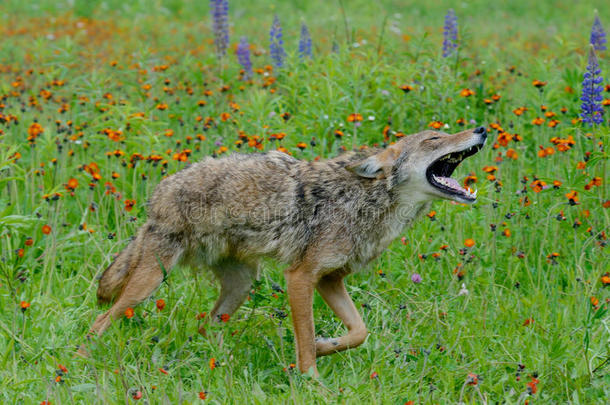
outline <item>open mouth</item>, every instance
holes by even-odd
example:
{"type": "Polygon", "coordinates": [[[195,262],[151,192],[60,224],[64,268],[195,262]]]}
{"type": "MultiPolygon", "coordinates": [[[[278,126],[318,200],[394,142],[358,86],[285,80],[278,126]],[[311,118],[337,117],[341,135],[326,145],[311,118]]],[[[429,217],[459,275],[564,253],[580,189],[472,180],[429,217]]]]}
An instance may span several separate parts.
{"type": "Polygon", "coordinates": [[[483,147],[484,143],[481,143],[464,150],[457,152],[453,152],[443,156],[438,159],[431,164],[426,171],[426,176],[429,183],[434,187],[451,197],[473,203],[476,199],[477,192],[463,187],[454,179],[450,177],[459,164],[466,158],[475,154],[483,147]]]}

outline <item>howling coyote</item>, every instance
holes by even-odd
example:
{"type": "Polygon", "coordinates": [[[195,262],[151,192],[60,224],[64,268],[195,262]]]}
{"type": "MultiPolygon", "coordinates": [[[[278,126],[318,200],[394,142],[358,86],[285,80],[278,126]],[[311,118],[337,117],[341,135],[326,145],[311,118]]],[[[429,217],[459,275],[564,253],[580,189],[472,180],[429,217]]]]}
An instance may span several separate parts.
{"type": "Polygon", "coordinates": [[[278,151],[251,155],[235,154],[219,159],[207,158],[163,180],[153,194],[148,207],[148,220],[139,230],[136,236],[102,275],[97,294],[100,302],[115,301],[111,308],[96,319],[89,333],[100,336],[124,311],[148,298],[177,263],[195,268],[204,265],[210,268],[220,282],[220,295],[208,319],[215,321],[236,311],[250,292],[252,282],[258,277],[258,262],[262,256],[273,257],[289,266],[284,272],[294,328],[298,368],[304,373],[312,368],[317,375],[316,357],[359,346],[367,338],[367,330],[343,283],[344,276],[365,266],[377,256],[438,197],[465,203],[475,202],[476,194],[462,187],[450,176],[463,159],[476,153],[485,144],[487,133],[484,127],[452,134],[426,130],[406,137],[384,149],[370,149],[345,153],[330,160],[315,162],[301,161],[278,151]],[[312,303],[314,288],[345,325],[348,334],[337,338],[316,339],[312,303]]]}

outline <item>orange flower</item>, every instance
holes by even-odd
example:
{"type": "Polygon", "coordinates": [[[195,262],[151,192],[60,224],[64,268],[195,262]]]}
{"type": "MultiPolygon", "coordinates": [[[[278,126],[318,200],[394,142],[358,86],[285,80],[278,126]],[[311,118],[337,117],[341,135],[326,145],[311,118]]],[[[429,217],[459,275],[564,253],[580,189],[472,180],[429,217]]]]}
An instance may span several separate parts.
{"type": "Polygon", "coordinates": [[[523,326],[528,326],[534,323],[534,319],[532,318],[528,318],[524,321],[523,326]]]}
{"type": "Polygon", "coordinates": [[[468,97],[475,94],[476,93],[472,90],[468,88],[464,88],[466,89],[462,89],[460,93],[460,96],[464,97],[468,97]]]}
{"type": "Polygon", "coordinates": [[[128,212],[132,210],[136,202],[135,200],[126,199],[124,202],[125,206],[125,210],[128,211],[128,212]]]}
{"type": "Polygon", "coordinates": [[[307,144],[303,142],[300,142],[296,145],[299,149],[304,150],[307,146],[307,144]]]}
{"type": "Polygon", "coordinates": [[[204,400],[207,398],[207,391],[200,391],[198,395],[199,397],[199,399],[204,400]]]}
{"type": "Polygon", "coordinates": [[[505,228],[503,231],[503,235],[506,237],[510,237],[511,236],[511,232],[509,228],[505,228]]]}
{"type": "Polygon", "coordinates": [[[604,286],[609,286],[610,284],[610,273],[606,272],[601,278],[601,281],[604,286]]]}
{"type": "Polygon", "coordinates": [[[526,111],[529,110],[525,107],[519,107],[515,109],[514,108],[513,112],[515,115],[520,116],[526,111]]]}
{"type": "Polygon", "coordinates": [[[167,109],[168,107],[168,105],[164,103],[159,103],[158,105],[157,103],[156,109],[160,110],[162,111],[167,109]]]}
{"type": "Polygon", "coordinates": [[[511,148],[506,151],[506,157],[515,160],[518,158],[518,154],[517,153],[514,149],[511,148]]]}
{"type": "Polygon", "coordinates": [[[21,301],[20,304],[20,309],[24,312],[30,307],[30,303],[26,301],[21,301]]]}
{"type": "Polygon", "coordinates": [[[156,306],[159,311],[161,311],[165,308],[166,304],[164,300],[162,299],[158,299],[156,302],[156,306]]]}
{"type": "Polygon", "coordinates": [[[532,120],[532,124],[535,125],[539,126],[543,124],[545,121],[545,119],[540,117],[538,117],[532,120]]]}
{"type": "Polygon", "coordinates": [[[130,307],[126,309],[124,313],[126,317],[126,318],[131,319],[134,315],[134,309],[130,307]]]}
{"type": "Polygon", "coordinates": [[[599,299],[594,296],[593,295],[590,299],[591,304],[593,307],[597,307],[599,304],[599,299]]]}
{"type": "Polygon", "coordinates": [[[472,184],[477,182],[478,180],[478,178],[472,173],[470,173],[464,180],[464,186],[467,187],[472,184]]]}
{"type": "Polygon", "coordinates": [[[399,88],[403,91],[403,92],[408,93],[413,90],[413,87],[409,85],[404,85],[399,88]]]}
{"type": "Polygon", "coordinates": [[[572,191],[564,195],[568,198],[570,205],[574,205],[578,204],[578,194],[576,191],[572,191]]]}
{"type": "Polygon", "coordinates": [[[497,142],[501,145],[501,146],[506,147],[508,144],[513,138],[514,137],[510,134],[506,132],[500,132],[498,136],[497,142]]]}
{"type": "Polygon", "coordinates": [[[430,123],[429,124],[428,126],[438,130],[439,129],[443,126],[443,123],[440,121],[434,121],[430,123]]]}
{"type": "Polygon", "coordinates": [[[465,240],[464,245],[465,246],[469,248],[473,247],[475,245],[475,241],[474,240],[469,238],[465,240]]]}
{"type": "Polygon", "coordinates": [[[51,228],[49,225],[43,225],[42,230],[43,234],[47,235],[50,234],[52,229],[51,228]]]}
{"type": "Polygon", "coordinates": [[[224,313],[220,315],[220,320],[225,323],[229,321],[230,317],[230,315],[226,313],[224,313]]]}
{"type": "Polygon", "coordinates": [[[547,83],[546,81],[542,81],[535,79],[532,83],[533,86],[540,89],[546,85],[547,83]]]}
{"type": "Polygon", "coordinates": [[[541,180],[534,180],[530,185],[534,192],[538,193],[543,190],[547,188],[547,183],[541,180]]]}
{"type": "Polygon", "coordinates": [[[78,185],[78,180],[73,178],[71,178],[66,185],[66,189],[67,189],[70,191],[72,191],[76,189],[78,185]]]}
{"type": "Polygon", "coordinates": [[[469,385],[473,385],[473,386],[478,384],[479,379],[478,375],[477,375],[473,373],[469,373],[467,377],[467,384],[469,385]]]}
{"type": "Polygon", "coordinates": [[[209,366],[211,370],[214,370],[217,366],[217,364],[215,358],[211,358],[209,361],[209,366]]]}
{"type": "Polygon", "coordinates": [[[349,115],[347,119],[348,122],[358,122],[363,120],[363,118],[361,114],[355,113],[353,113],[349,115]]]}

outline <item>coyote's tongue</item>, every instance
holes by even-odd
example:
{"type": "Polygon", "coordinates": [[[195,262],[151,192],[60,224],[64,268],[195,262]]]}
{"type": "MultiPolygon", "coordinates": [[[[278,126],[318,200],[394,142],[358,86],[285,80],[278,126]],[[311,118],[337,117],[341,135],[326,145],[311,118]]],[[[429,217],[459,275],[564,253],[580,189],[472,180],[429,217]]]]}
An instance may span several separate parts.
{"type": "Polygon", "coordinates": [[[453,178],[449,177],[435,176],[435,180],[439,183],[456,190],[460,191],[464,190],[458,182],[453,178]]]}

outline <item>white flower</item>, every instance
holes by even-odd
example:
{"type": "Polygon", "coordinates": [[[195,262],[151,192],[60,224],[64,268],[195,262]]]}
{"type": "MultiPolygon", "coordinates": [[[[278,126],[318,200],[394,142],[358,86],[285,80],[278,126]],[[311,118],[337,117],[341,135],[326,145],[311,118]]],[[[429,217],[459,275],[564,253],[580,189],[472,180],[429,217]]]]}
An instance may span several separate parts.
{"type": "Polygon", "coordinates": [[[462,282],[461,288],[458,294],[459,296],[468,295],[469,293],[469,292],[466,288],[465,284],[463,283],[462,282]]]}
{"type": "Polygon", "coordinates": [[[375,117],[373,116],[368,116],[368,120],[370,121],[374,121],[375,119],[375,117]]]}

